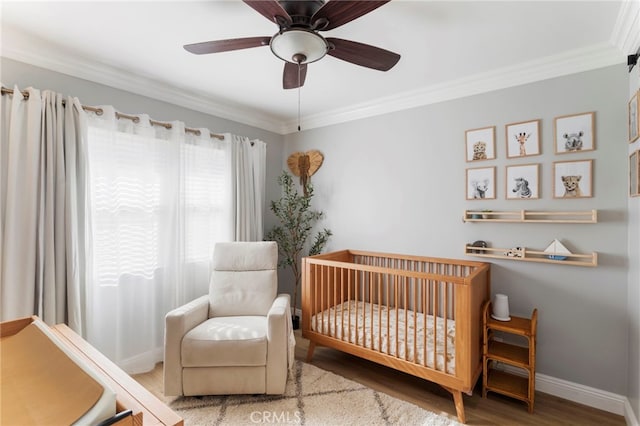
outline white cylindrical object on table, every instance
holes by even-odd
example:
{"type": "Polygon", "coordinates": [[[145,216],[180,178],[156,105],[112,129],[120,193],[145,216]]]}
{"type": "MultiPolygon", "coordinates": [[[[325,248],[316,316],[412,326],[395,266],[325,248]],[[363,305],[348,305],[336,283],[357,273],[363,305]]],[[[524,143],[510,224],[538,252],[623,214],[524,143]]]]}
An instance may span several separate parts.
{"type": "Polygon", "coordinates": [[[508,296],[503,294],[495,294],[493,302],[493,307],[491,316],[495,319],[501,321],[510,321],[510,316],[509,307],[508,296]]]}

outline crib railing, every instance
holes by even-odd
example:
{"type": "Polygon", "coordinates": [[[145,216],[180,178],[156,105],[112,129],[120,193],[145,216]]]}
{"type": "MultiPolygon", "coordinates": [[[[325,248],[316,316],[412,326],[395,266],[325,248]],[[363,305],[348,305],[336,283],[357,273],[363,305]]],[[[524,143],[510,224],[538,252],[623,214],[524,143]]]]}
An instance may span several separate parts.
{"type": "MultiPolygon", "coordinates": [[[[392,365],[398,360],[455,377],[468,375],[470,357],[480,366],[480,322],[471,323],[470,302],[473,291],[485,291],[486,295],[477,296],[486,299],[489,293],[487,265],[483,263],[355,251],[343,251],[305,258],[303,262],[303,334],[315,333],[333,341],[343,350],[357,354],[360,349],[380,354],[378,361],[392,365]],[[478,289],[473,289],[474,280],[482,282],[478,289]]],[[[480,319],[479,305],[477,315],[480,319]]]]}

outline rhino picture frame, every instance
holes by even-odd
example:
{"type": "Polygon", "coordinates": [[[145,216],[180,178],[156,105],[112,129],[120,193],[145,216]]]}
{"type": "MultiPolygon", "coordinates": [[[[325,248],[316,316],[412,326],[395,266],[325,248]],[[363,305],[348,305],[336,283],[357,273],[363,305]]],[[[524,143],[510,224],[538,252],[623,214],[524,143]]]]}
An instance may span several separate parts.
{"type": "Polygon", "coordinates": [[[555,154],[564,154],[577,153],[595,150],[595,112],[586,112],[582,113],[559,116],[554,119],[554,127],[555,149],[555,154]]]}
{"type": "Polygon", "coordinates": [[[593,197],[593,164],[594,160],[590,159],[586,160],[566,161],[557,161],[553,163],[553,198],[563,199],[589,198],[593,197]]]}
{"type": "Polygon", "coordinates": [[[488,160],[496,159],[495,144],[495,126],[490,126],[488,127],[466,130],[465,133],[465,141],[466,161],[468,162],[488,160]]]}
{"type": "Polygon", "coordinates": [[[496,198],[496,166],[492,167],[472,168],[466,169],[466,200],[488,200],[496,198]]]}

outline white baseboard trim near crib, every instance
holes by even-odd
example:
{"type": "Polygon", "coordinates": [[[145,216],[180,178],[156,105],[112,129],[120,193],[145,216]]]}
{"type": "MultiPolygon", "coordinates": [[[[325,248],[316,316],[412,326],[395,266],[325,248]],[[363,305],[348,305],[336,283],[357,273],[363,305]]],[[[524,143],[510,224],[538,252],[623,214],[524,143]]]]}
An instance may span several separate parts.
{"type": "MultiPolygon", "coordinates": [[[[628,399],[626,396],[571,382],[561,379],[539,373],[536,373],[536,390],[544,393],[615,414],[624,416],[627,426],[640,426],[628,399]]],[[[506,371],[510,373],[524,376],[525,374],[523,370],[503,364],[499,365],[506,371]]],[[[297,308],[295,311],[296,315],[302,317],[301,309],[297,308]]]]}
{"type": "MultiPolygon", "coordinates": [[[[627,397],[625,396],[557,378],[539,373],[536,373],[536,390],[545,393],[578,403],[625,417],[627,425],[632,426],[639,426],[637,420],[627,397]]],[[[504,370],[510,373],[520,375],[524,375],[522,370],[504,364],[504,370]]]]}

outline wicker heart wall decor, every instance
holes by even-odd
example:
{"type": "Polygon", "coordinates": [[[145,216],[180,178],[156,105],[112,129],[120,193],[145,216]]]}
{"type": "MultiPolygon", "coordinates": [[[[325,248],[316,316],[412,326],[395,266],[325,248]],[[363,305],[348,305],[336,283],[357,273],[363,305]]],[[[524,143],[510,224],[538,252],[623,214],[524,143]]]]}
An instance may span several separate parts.
{"type": "Polygon", "coordinates": [[[292,173],[296,176],[300,178],[300,185],[302,186],[305,196],[307,195],[307,184],[311,176],[316,173],[321,166],[324,158],[321,152],[317,150],[312,150],[305,152],[295,152],[288,157],[287,164],[292,173]]]}

